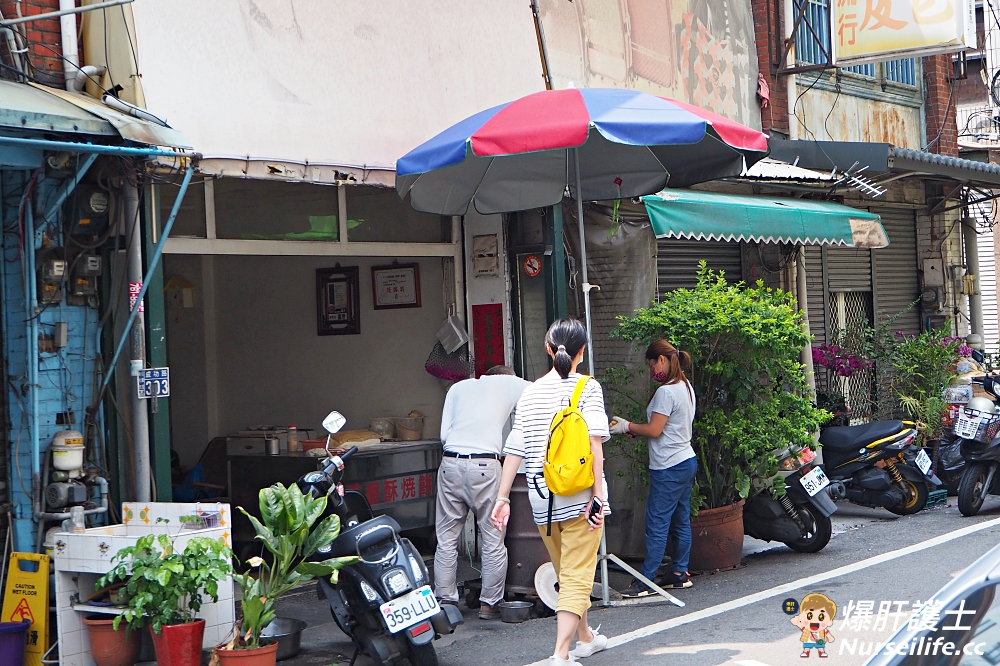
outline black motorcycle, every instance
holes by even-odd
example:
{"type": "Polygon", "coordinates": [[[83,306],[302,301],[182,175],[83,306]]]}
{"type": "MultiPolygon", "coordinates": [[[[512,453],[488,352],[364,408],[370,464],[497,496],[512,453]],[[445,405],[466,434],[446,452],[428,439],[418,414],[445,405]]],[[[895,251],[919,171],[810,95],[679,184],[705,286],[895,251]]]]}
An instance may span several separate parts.
{"type": "MultiPolygon", "coordinates": [[[[957,415],[954,426],[955,436],[959,439],[961,453],[965,466],[958,488],[958,507],[963,516],[976,516],[988,494],[1000,494],[1000,482],[996,474],[1000,461],[1000,422],[995,403],[987,398],[975,397],[957,415]]],[[[988,375],[973,378],[973,382],[982,385],[985,390],[996,398],[1000,390],[1000,382],[994,377],[988,375]]]]}
{"type": "Polygon", "coordinates": [[[940,480],[932,473],[930,457],[920,448],[913,444],[918,432],[897,419],[853,426],[831,427],[823,430],[820,436],[824,461],[823,467],[831,482],[831,495],[836,499],[844,499],[863,506],[884,508],[898,515],[910,515],[921,511],[926,505],[930,484],[941,485],[940,480]]]}
{"type": "MultiPolygon", "coordinates": [[[[340,516],[342,531],[329,547],[313,556],[317,561],[333,557],[358,556],[359,562],[340,569],[337,584],[331,584],[325,577],[318,581],[318,596],[329,603],[332,615],[339,628],[355,642],[356,649],[351,666],[362,652],[367,654],[380,666],[392,666],[407,660],[413,666],[437,666],[438,660],[432,640],[451,633],[464,620],[458,608],[450,604],[439,605],[429,584],[428,572],[418,552],[408,539],[399,536],[400,526],[389,516],[375,516],[365,496],[355,491],[342,492],[341,482],[345,464],[358,448],[352,447],[338,456],[330,453],[328,437],[328,457],[321,470],[305,474],[297,482],[299,489],[313,497],[328,496],[328,512],[340,516]]],[[[344,418],[334,411],[323,423],[331,434],[343,427],[344,418]]]]}
{"type": "Polygon", "coordinates": [[[781,541],[796,552],[809,553],[819,552],[828,544],[832,535],[832,522],[830,517],[836,510],[836,505],[825,491],[830,483],[821,466],[811,464],[810,452],[789,450],[781,452],[778,464],[778,475],[784,477],[785,493],[776,500],[768,488],[756,487],[744,506],[743,517],[745,534],[766,541],[781,541]]]}

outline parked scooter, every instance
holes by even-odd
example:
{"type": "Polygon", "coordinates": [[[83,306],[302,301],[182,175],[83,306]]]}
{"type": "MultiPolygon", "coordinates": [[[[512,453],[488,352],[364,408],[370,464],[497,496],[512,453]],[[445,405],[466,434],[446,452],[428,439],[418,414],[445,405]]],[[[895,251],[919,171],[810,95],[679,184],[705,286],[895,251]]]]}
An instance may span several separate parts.
{"type": "MultiPolygon", "coordinates": [[[[327,459],[320,470],[303,475],[297,482],[300,489],[313,497],[328,496],[327,512],[340,516],[342,531],[330,546],[314,556],[316,560],[357,555],[360,561],[340,569],[337,584],[331,584],[325,577],[318,580],[318,595],[328,601],[334,619],[340,629],[355,642],[356,650],[352,663],[361,652],[367,654],[380,666],[397,665],[406,660],[413,666],[437,666],[438,660],[432,641],[444,634],[450,634],[464,620],[458,608],[450,604],[439,605],[429,584],[428,572],[418,552],[408,539],[399,537],[400,527],[389,515],[375,517],[365,495],[352,491],[344,492],[341,484],[345,464],[358,448],[353,446],[339,456],[330,451],[330,436],[327,437],[327,459]]],[[[331,435],[343,427],[345,420],[338,412],[332,412],[322,423],[331,435]]]]}
{"type": "Polygon", "coordinates": [[[744,506],[743,514],[744,530],[747,535],[767,541],[781,541],[793,550],[804,553],[817,553],[828,544],[832,535],[832,522],[830,517],[836,510],[836,506],[825,490],[831,484],[821,467],[812,463],[816,453],[808,449],[802,450],[789,448],[779,454],[778,476],[784,477],[786,493],[776,500],[769,489],[755,486],[753,493],[744,506]]]}
{"type": "Polygon", "coordinates": [[[824,461],[824,469],[831,482],[831,495],[836,499],[844,499],[865,506],[884,508],[898,515],[914,514],[925,508],[930,484],[941,485],[940,480],[931,472],[932,460],[923,450],[913,444],[918,432],[897,419],[853,426],[831,427],[823,430],[820,436],[824,461]]]}
{"type": "MultiPolygon", "coordinates": [[[[976,397],[969,401],[956,418],[954,429],[956,437],[960,438],[961,453],[966,465],[958,489],[958,507],[963,516],[975,516],[979,511],[988,494],[1000,494],[1000,490],[996,472],[1000,462],[1000,418],[995,401],[982,397],[976,397]]],[[[996,397],[1000,391],[1000,381],[989,375],[973,378],[973,382],[982,385],[986,392],[996,397]]]]}

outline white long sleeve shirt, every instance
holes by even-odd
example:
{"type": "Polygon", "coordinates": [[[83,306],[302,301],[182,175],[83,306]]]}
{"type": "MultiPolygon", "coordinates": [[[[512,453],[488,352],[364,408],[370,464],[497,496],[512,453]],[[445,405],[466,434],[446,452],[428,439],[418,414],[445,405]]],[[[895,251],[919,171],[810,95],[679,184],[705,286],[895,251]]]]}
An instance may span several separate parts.
{"type": "Polygon", "coordinates": [[[529,382],[512,375],[487,375],[479,378],[460,381],[451,387],[447,394],[442,414],[441,435],[444,450],[464,455],[479,453],[501,453],[503,446],[503,432],[513,410],[529,382]]]}

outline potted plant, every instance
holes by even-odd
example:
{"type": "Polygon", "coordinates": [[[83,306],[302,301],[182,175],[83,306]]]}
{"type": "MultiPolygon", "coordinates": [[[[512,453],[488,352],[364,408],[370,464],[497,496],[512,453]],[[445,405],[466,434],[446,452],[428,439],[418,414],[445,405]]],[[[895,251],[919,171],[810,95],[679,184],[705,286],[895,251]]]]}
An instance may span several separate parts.
{"type": "Polygon", "coordinates": [[[275,603],[282,594],[319,576],[330,576],[335,583],[339,568],[357,561],[356,557],[332,558],[314,562],[308,559],[329,546],[340,533],[340,521],[337,515],[323,516],[327,506],[327,497],[312,498],[303,494],[295,484],[287,487],[279,483],[259,491],[259,506],[263,521],[258,519],[239,507],[253,525],[256,535],[270,555],[268,559],[253,557],[247,563],[257,571],[235,575],[235,579],[242,591],[240,630],[231,641],[216,652],[223,666],[237,662],[242,666],[271,666],[276,663],[277,643],[261,644],[261,631],[276,618],[275,603]]]}
{"type": "Polygon", "coordinates": [[[150,534],[139,538],[134,546],[124,548],[117,552],[112,561],[118,563],[96,583],[101,588],[123,580],[128,597],[126,610],[112,621],[115,632],[124,620],[130,631],[149,625],[159,666],[200,666],[205,621],[196,617],[206,597],[217,603],[219,584],[232,574],[232,550],[220,540],[203,537],[191,537],[181,551],[175,545],[178,535],[150,534]]]}
{"type": "MultiPolygon", "coordinates": [[[[802,328],[801,316],[790,294],[757,285],[727,284],[723,274],[712,271],[701,261],[695,288],[670,291],[657,303],[631,317],[619,317],[619,326],[613,334],[641,345],[662,337],[692,356],[693,368],[689,376],[695,389],[697,405],[692,444],[698,459],[698,470],[692,496],[693,529],[692,570],[713,570],[738,567],[743,540],[742,504],[751,490],[751,477],[766,485],[778,468],[774,451],[791,445],[814,448],[812,434],[830,414],[814,407],[799,353],[810,342],[802,328]]],[[[784,487],[777,483],[772,492],[780,495],[784,487]]]]}

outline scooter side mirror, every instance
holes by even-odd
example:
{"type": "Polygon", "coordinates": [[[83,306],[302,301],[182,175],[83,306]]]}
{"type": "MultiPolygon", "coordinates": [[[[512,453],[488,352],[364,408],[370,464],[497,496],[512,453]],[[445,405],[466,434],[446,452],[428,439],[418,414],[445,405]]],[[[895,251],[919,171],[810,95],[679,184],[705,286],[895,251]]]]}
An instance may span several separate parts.
{"type": "Polygon", "coordinates": [[[322,424],[325,430],[327,430],[330,434],[334,434],[340,431],[344,426],[346,422],[345,417],[336,411],[331,411],[323,421],[322,424]]]}
{"type": "Polygon", "coordinates": [[[985,357],[983,353],[979,350],[973,349],[972,352],[972,358],[976,361],[981,364],[985,362],[985,357]]]}

